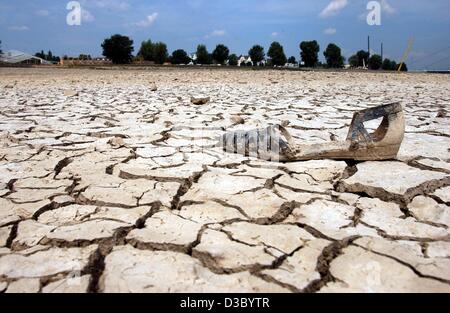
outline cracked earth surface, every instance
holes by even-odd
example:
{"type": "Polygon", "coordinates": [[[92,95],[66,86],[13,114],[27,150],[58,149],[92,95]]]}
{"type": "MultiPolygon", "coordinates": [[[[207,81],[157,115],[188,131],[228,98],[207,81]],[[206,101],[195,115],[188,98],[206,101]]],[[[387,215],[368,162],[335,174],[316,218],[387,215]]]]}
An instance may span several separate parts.
{"type": "Polygon", "coordinates": [[[450,124],[446,113],[450,99],[450,76],[417,74],[327,73],[275,71],[240,71],[196,69],[108,70],[0,69],[0,292],[394,292],[450,292],[450,124]],[[407,121],[406,136],[397,160],[359,163],[326,160],[280,164],[225,153],[211,146],[224,130],[253,129],[275,124],[285,124],[297,141],[315,143],[344,139],[354,111],[399,100],[405,105],[407,121]],[[191,104],[191,97],[210,97],[207,104],[191,104]]]}

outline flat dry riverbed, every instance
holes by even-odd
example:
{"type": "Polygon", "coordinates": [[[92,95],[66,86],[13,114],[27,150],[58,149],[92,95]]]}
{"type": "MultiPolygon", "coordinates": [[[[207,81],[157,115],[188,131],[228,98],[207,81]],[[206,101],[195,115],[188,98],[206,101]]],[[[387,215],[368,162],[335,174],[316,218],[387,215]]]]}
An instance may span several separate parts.
{"type": "Polygon", "coordinates": [[[118,70],[10,69],[0,68],[0,291],[57,292],[296,292],[358,292],[450,292],[450,125],[449,121],[450,79],[449,75],[351,73],[189,69],[118,70]],[[312,143],[344,139],[354,111],[399,100],[405,105],[407,121],[406,136],[397,160],[354,164],[329,160],[279,164],[223,153],[219,148],[208,148],[224,130],[251,129],[285,123],[297,142],[312,143]],[[212,100],[204,105],[191,105],[190,98],[197,95],[206,95],[212,100]],[[237,115],[245,121],[236,125],[237,115]],[[152,92],[153,81],[158,89],[152,92]]]}

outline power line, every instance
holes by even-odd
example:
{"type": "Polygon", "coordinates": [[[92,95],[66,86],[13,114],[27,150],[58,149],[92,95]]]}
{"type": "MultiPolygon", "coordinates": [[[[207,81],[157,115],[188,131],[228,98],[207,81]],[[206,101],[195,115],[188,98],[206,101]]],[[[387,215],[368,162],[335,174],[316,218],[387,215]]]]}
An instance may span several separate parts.
{"type": "MultiPolygon", "coordinates": [[[[424,68],[428,68],[433,66],[438,63],[442,62],[448,59],[450,59],[450,56],[448,56],[444,58],[432,63],[433,64],[429,64],[429,65],[424,67],[424,68]]],[[[450,68],[450,65],[449,66],[450,68]]]]}
{"type": "Polygon", "coordinates": [[[410,62],[410,65],[416,64],[421,62],[421,60],[423,61],[427,61],[429,58],[442,52],[450,48],[450,46],[449,46],[428,55],[426,55],[410,62]]]}

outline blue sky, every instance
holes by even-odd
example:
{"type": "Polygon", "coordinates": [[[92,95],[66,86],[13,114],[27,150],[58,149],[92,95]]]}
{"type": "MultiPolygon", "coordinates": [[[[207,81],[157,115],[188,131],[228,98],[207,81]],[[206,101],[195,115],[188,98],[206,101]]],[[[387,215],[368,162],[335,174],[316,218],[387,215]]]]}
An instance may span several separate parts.
{"type": "Polygon", "coordinates": [[[42,50],[50,50],[57,55],[76,55],[85,53],[100,57],[102,40],[116,32],[133,37],[136,53],[142,40],[165,41],[171,51],[180,48],[193,52],[199,43],[204,43],[211,50],[219,43],[224,43],[236,54],[246,54],[251,46],[258,43],[268,48],[272,41],[278,41],[283,44],[287,55],[299,58],[299,43],[304,40],[318,39],[321,47],[320,55],[323,59],[323,51],[330,42],[338,44],[346,57],[361,49],[367,49],[367,36],[371,35],[373,51],[378,53],[383,42],[386,57],[400,60],[407,47],[409,38],[413,37],[416,41],[408,62],[411,69],[450,69],[450,0],[379,0],[381,11],[381,26],[369,26],[366,21],[368,0],[242,0],[238,1],[206,0],[79,0],[83,10],[81,26],[68,26],[65,19],[69,12],[66,8],[67,0],[1,0],[0,5],[0,38],[3,50],[14,49],[32,53],[42,50]]]}

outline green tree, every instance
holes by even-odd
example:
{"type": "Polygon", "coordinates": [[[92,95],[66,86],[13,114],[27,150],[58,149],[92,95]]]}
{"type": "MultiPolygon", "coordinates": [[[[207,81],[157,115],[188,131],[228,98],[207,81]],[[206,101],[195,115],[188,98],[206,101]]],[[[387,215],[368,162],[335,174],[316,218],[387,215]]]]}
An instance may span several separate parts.
{"type": "Polygon", "coordinates": [[[46,56],[43,50],[41,50],[41,52],[36,53],[35,56],[37,57],[45,60],[46,58],[46,56]]]}
{"type": "Polygon", "coordinates": [[[91,55],[81,54],[80,53],[79,59],[86,60],[90,60],[92,59],[91,55]]]}
{"type": "Polygon", "coordinates": [[[382,59],[380,55],[375,54],[371,56],[368,61],[368,65],[371,70],[378,70],[381,68],[382,64],[382,59]]]}
{"type": "Polygon", "coordinates": [[[152,61],[156,63],[157,64],[162,64],[167,61],[168,57],[168,53],[166,44],[162,42],[158,42],[154,43],[149,39],[150,40],[144,41],[141,43],[141,47],[139,51],[138,56],[145,60],[146,61],[152,61]]]}
{"type": "Polygon", "coordinates": [[[297,64],[296,58],[293,56],[289,57],[289,58],[287,62],[291,64],[297,64]]]}
{"type": "Polygon", "coordinates": [[[212,58],[207,49],[205,45],[199,45],[197,48],[197,53],[196,51],[197,57],[197,64],[201,64],[205,65],[213,63],[212,62],[212,58]]]}
{"type": "Polygon", "coordinates": [[[229,57],[228,61],[230,62],[228,64],[231,66],[237,66],[238,64],[238,56],[235,54],[231,54],[229,57]]]}
{"type": "Polygon", "coordinates": [[[101,46],[103,49],[103,55],[109,59],[115,64],[126,64],[131,62],[133,57],[132,53],[134,50],[133,45],[133,41],[129,37],[116,34],[109,38],[104,40],[101,46]]]}
{"type": "Polygon", "coordinates": [[[153,50],[154,46],[151,40],[150,39],[146,41],[142,41],[140,49],[138,53],[138,56],[142,58],[143,60],[148,61],[154,61],[154,54],[153,50]]]}
{"type": "Polygon", "coordinates": [[[358,55],[352,55],[348,60],[351,67],[358,67],[359,65],[359,60],[357,56],[358,55]]]}
{"type": "Polygon", "coordinates": [[[369,58],[369,54],[367,51],[361,50],[356,53],[356,54],[351,56],[349,59],[349,64],[353,67],[359,67],[368,66],[369,58]]]}
{"type": "Polygon", "coordinates": [[[348,60],[353,60],[354,64],[351,63],[351,65],[355,67],[359,67],[368,66],[369,59],[369,55],[370,56],[368,52],[363,50],[361,50],[359,51],[348,60]]]}
{"type": "Polygon", "coordinates": [[[384,70],[388,70],[386,71],[393,70],[397,70],[398,68],[398,66],[395,61],[391,60],[387,58],[383,61],[382,68],[384,70]]]}
{"type": "Polygon", "coordinates": [[[398,68],[398,63],[397,65],[396,61],[392,60],[391,63],[391,67],[390,65],[391,69],[392,70],[397,70],[398,68]]]}
{"type": "Polygon", "coordinates": [[[381,69],[382,68],[384,70],[391,70],[390,65],[391,67],[391,60],[387,58],[386,57],[383,61],[381,69]]]}
{"type": "Polygon", "coordinates": [[[340,68],[343,66],[344,62],[344,58],[341,54],[341,50],[336,44],[332,43],[330,43],[327,47],[323,54],[325,56],[328,67],[333,68],[340,68]]]}
{"type": "Polygon", "coordinates": [[[316,40],[312,40],[314,41],[304,41],[300,44],[300,48],[301,50],[300,55],[303,61],[307,67],[312,67],[316,66],[319,61],[319,56],[318,56],[320,49],[320,47],[316,40]]]}
{"type": "Polygon", "coordinates": [[[168,57],[168,53],[167,46],[165,43],[161,42],[156,42],[158,43],[153,44],[153,59],[156,64],[163,64],[167,61],[168,57]]]}
{"type": "Polygon", "coordinates": [[[272,64],[276,66],[283,66],[287,63],[287,59],[282,45],[278,42],[273,42],[270,47],[268,51],[268,55],[271,59],[272,64]]]}
{"type": "Polygon", "coordinates": [[[370,56],[369,52],[363,50],[359,50],[361,51],[358,51],[356,55],[357,55],[359,62],[360,66],[368,66],[370,56]]]}
{"type": "Polygon", "coordinates": [[[187,52],[181,49],[179,49],[172,52],[171,60],[172,64],[187,64],[190,62],[190,58],[187,53],[187,52]]]}
{"type": "Polygon", "coordinates": [[[254,66],[255,66],[260,62],[264,60],[265,56],[264,48],[262,46],[258,45],[254,45],[248,52],[250,57],[252,61],[254,66]]]}
{"type": "Polygon", "coordinates": [[[48,51],[47,55],[42,49],[41,52],[36,53],[35,56],[50,62],[54,62],[55,63],[60,61],[60,57],[56,56],[55,57],[51,51],[48,51]]]}
{"type": "Polygon", "coordinates": [[[224,64],[224,62],[228,59],[229,55],[229,48],[222,44],[218,44],[212,54],[213,60],[217,62],[219,64],[224,64]]]}
{"type": "Polygon", "coordinates": [[[301,58],[303,62],[304,62],[306,67],[313,67],[317,65],[318,61],[318,54],[320,50],[320,47],[316,40],[312,40],[314,41],[304,41],[300,44],[301,54],[301,58]]]}

